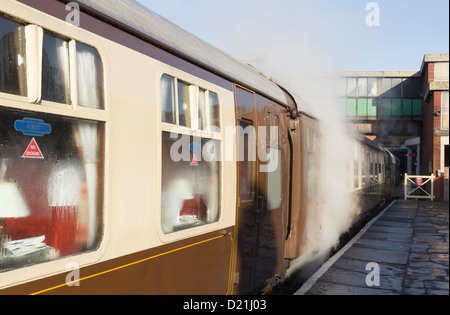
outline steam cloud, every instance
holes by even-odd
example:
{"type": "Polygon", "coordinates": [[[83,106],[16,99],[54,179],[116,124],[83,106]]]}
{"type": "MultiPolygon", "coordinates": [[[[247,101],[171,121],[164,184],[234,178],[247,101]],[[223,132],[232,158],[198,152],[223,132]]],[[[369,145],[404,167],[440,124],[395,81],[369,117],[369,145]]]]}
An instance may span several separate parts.
{"type": "MultiPolygon", "coordinates": [[[[294,15],[286,11],[292,1],[283,1],[283,6],[274,1],[259,1],[253,16],[255,20],[243,19],[235,29],[245,29],[245,32],[236,32],[233,36],[234,45],[238,44],[241,52],[235,56],[250,63],[289,90],[302,97],[309,103],[314,115],[320,119],[321,127],[321,153],[320,188],[318,193],[320,201],[314,219],[309,221],[307,230],[314,231],[315,238],[311,240],[304,255],[292,263],[290,273],[310,262],[325,259],[338,243],[340,235],[347,231],[360,210],[355,201],[350,198],[349,189],[349,164],[350,150],[346,128],[337,104],[337,80],[322,74],[334,72],[340,66],[338,62],[339,56],[331,55],[334,51],[329,50],[343,38],[343,25],[347,22],[320,18],[320,5],[315,2],[302,5],[305,11],[299,12],[299,20],[289,20],[294,15]]],[[[348,23],[352,23],[351,17],[348,23]]]]}

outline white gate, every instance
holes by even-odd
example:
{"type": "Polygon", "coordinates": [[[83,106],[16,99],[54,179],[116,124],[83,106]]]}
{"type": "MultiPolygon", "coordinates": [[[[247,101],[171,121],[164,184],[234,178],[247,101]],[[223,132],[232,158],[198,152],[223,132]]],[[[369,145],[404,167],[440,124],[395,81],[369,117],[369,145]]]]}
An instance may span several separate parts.
{"type": "Polygon", "coordinates": [[[405,174],[404,183],[404,200],[411,199],[429,199],[434,202],[434,181],[435,177],[433,173],[429,176],[417,175],[411,175],[405,174]]]}

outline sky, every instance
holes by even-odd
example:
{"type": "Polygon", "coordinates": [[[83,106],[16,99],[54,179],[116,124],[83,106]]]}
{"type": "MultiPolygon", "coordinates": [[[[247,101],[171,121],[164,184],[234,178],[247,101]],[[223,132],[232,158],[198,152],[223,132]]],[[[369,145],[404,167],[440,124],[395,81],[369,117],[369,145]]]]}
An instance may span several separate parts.
{"type": "Polygon", "coordinates": [[[224,51],[269,72],[283,67],[300,71],[316,70],[323,71],[360,70],[419,70],[425,54],[449,53],[449,0],[380,0],[376,1],[358,0],[231,0],[224,1],[212,0],[138,0],[141,4],[224,51]]]}

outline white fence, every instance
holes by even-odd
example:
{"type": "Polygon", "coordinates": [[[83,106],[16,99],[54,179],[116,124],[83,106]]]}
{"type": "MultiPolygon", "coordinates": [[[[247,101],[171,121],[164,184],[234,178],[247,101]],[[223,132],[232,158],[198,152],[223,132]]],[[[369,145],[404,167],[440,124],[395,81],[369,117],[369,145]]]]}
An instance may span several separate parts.
{"type": "Polygon", "coordinates": [[[429,199],[433,202],[435,197],[434,194],[434,183],[435,177],[433,173],[429,176],[417,175],[411,175],[405,174],[404,181],[404,200],[411,199],[429,199]]]}

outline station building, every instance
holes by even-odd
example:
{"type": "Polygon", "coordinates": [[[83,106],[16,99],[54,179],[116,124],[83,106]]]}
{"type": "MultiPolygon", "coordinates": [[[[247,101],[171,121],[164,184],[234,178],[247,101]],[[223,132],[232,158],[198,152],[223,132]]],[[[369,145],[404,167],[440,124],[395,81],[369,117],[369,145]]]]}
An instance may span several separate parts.
{"type": "Polygon", "coordinates": [[[341,112],[348,124],[362,134],[389,149],[399,158],[402,168],[402,174],[407,173],[413,175],[427,175],[434,174],[437,178],[435,185],[435,195],[438,200],[448,200],[449,156],[449,54],[434,54],[424,56],[420,69],[416,71],[350,71],[341,73],[338,86],[339,99],[338,101],[341,112]]]}

